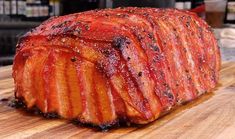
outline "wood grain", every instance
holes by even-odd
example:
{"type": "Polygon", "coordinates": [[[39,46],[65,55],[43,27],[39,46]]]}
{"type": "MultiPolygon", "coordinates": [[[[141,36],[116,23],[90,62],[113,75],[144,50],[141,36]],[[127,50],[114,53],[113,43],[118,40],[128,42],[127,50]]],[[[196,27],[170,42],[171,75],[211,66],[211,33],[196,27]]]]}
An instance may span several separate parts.
{"type": "MultiPolygon", "coordinates": [[[[99,131],[96,129],[74,124],[66,120],[60,119],[46,119],[40,116],[29,113],[22,110],[16,109],[9,107],[7,101],[0,101],[0,138],[53,138],[93,138],[97,139],[104,138],[153,138],[170,139],[174,138],[191,139],[211,139],[218,138],[235,139],[235,70],[235,62],[224,62],[221,69],[220,82],[214,92],[207,93],[198,99],[185,105],[179,107],[167,115],[149,124],[141,126],[122,127],[103,132],[99,131]]],[[[14,85],[11,76],[11,66],[0,68],[0,100],[4,98],[12,98],[14,93],[14,85]]]]}

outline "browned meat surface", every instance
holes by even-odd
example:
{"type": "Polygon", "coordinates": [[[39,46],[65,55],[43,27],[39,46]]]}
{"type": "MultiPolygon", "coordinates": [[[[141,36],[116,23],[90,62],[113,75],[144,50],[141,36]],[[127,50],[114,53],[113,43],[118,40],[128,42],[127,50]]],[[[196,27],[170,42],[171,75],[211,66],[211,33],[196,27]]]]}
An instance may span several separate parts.
{"type": "Polygon", "coordinates": [[[156,119],[162,114],[183,103],[190,101],[211,90],[215,87],[218,81],[220,64],[220,52],[215,39],[208,25],[194,14],[189,12],[172,9],[130,8],[119,8],[114,10],[109,9],[86,12],[51,18],[43,23],[38,27],[25,35],[21,38],[17,46],[18,50],[14,60],[13,75],[15,81],[16,97],[25,101],[28,108],[37,107],[44,113],[57,112],[62,118],[72,119],[76,119],[84,123],[91,123],[95,125],[111,125],[116,123],[121,120],[133,123],[142,124],[148,123],[156,119]]]}

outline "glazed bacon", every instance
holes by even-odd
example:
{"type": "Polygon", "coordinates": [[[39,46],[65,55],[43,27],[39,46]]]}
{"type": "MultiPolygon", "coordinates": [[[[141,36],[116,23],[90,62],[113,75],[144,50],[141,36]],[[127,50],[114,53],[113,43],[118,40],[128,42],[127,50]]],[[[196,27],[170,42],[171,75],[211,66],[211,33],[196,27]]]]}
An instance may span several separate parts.
{"type": "Polygon", "coordinates": [[[16,97],[25,101],[28,108],[37,107],[44,113],[57,112],[62,118],[72,119],[76,119],[83,123],[91,123],[95,125],[112,125],[122,120],[133,123],[142,124],[148,123],[156,119],[162,114],[167,112],[176,106],[194,99],[207,92],[211,91],[216,85],[218,81],[220,62],[220,53],[217,43],[209,26],[194,14],[189,12],[170,9],[136,8],[119,8],[113,9],[97,10],[51,18],[43,23],[38,27],[29,32],[20,39],[17,46],[17,53],[14,60],[13,73],[16,91],[16,97]]]}

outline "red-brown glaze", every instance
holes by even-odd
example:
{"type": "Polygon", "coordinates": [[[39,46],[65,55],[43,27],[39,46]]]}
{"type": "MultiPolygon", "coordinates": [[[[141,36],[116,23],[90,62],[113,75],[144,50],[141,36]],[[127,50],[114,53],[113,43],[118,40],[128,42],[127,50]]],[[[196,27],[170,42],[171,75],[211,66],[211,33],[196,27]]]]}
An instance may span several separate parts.
{"type": "Polygon", "coordinates": [[[13,75],[16,86],[16,97],[24,100],[28,108],[35,106],[45,113],[56,112],[61,116],[68,119],[77,119],[83,123],[90,123],[96,125],[105,125],[114,124],[120,120],[125,120],[134,123],[141,124],[148,123],[156,119],[163,113],[167,112],[175,106],[194,99],[207,91],[211,91],[215,86],[218,81],[218,77],[220,65],[220,53],[215,39],[208,25],[193,13],[171,9],[133,8],[118,8],[92,11],[51,18],[35,29],[23,36],[20,40],[17,46],[17,53],[15,57],[13,69],[13,75]]]}

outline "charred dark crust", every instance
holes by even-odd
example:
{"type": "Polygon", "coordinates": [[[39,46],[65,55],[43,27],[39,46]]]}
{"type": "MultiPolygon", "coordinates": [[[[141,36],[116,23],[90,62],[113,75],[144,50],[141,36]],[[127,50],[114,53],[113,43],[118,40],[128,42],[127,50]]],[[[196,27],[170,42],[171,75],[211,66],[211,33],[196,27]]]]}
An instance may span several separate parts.
{"type": "MultiPolygon", "coordinates": [[[[41,111],[40,110],[37,106],[33,106],[32,108],[27,108],[27,104],[24,100],[23,98],[5,99],[6,98],[0,100],[6,102],[8,101],[8,106],[17,109],[21,109],[25,111],[27,113],[32,114],[36,116],[41,116],[47,119],[54,119],[63,118],[59,116],[58,113],[54,112],[44,113],[41,111]]],[[[94,130],[103,131],[107,131],[116,128],[130,126],[135,125],[128,122],[129,120],[123,117],[120,117],[120,118],[114,121],[108,123],[104,123],[99,125],[91,123],[84,122],[79,120],[80,119],[72,119],[70,120],[73,124],[78,125],[84,127],[94,128],[94,130]]]]}
{"type": "Polygon", "coordinates": [[[10,100],[8,104],[8,106],[9,106],[13,108],[19,109],[20,108],[25,108],[26,110],[27,107],[25,101],[24,102],[23,98],[17,98],[10,100]]]}
{"type": "Polygon", "coordinates": [[[23,98],[17,98],[9,100],[8,105],[9,106],[13,108],[19,109],[23,109],[27,112],[35,115],[39,115],[44,117],[48,119],[60,118],[60,116],[56,113],[55,112],[45,113],[41,112],[40,109],[35,106],[34,106],[31,108],[27,108],[27,104],[24,100],[23,98]]]}
{"type": "Polygon", "coordinates": [[[130,43],[129,39],[126,37],[116,37],[113,39],[112,46],[115,48],[122,49],[122,47],[128,47],[128,46],[130,43]]]}

